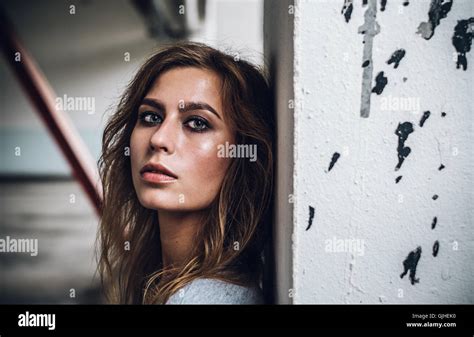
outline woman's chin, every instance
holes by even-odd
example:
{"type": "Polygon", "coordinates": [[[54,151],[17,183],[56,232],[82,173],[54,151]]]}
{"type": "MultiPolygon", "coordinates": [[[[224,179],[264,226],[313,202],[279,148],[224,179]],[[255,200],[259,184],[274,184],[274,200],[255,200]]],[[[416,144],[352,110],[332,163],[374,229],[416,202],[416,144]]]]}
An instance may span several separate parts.
{"type": "Polygon", "coordinates": [[[164,200],[155,196],[150,198],[139,198],[140,204],[145,208],[159,211],[176,212],[188,212],[201,211],[208,208],[211,202],[200,204],[201,203],[191,205],[190,203],[185,203],[177,201],[174,202],[170,201],[175,199],[173,198],[164,200]]]}
{"type": "Polygon", "coordinates": [[[141,205],[147,209],[160,210],[174,211],[183,210],[184,206],[183,205],[178,203],[178,202],[173,203],[169,201],[167,201],[152,199],[153,200],[143,199],[145,200],[140,200],[141,205]]]}

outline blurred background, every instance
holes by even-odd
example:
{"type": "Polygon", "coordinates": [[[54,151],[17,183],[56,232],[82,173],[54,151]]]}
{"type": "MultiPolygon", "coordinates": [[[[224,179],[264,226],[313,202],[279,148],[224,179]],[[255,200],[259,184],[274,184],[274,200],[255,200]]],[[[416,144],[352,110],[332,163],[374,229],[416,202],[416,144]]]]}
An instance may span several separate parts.
{"type": "MultiPolygon", "coordinates": [[[[137,0],[29,1],[1,0],[0,7],[12,25],[18,39],[44,74],[55,94],[64,103],[73,98],[73,106],[64,105],[63,110],[82,139],[95,164],[99,158],[103,128],[109,114],[113,112],[122,92],[142,62],[162,43],[184,39],[203,42],[259,64],[263,64],[263,0],[137,0]]],[[[73,175],[70,166],[26,94],[4,54],[0,60],[0,237],[38,239],[38,256],[32,256],[28,253],[0,254],[0,303],[97,303],[101,301],[95,269],[94,247],[98,218],[90,201],[73,175]]]]}

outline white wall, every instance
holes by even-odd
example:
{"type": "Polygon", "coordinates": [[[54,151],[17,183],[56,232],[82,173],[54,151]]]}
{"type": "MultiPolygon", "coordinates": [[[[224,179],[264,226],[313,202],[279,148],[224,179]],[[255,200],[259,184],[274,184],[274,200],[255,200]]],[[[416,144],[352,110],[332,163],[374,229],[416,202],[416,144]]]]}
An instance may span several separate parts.
{"type": "MultiPolygon", "coordinates": [[[[380,1],[370,0],[365,7],[361,1],[354,1],[351,18],[347,23],[341,11],[345,1],[296,1],[296,13],[294,17],[294,76],[280,81],[293,82],[296,105],[294,115],[294,137],[287,140],[294,145],[293,187],[295,196],[293,231],[293,241],[287,237],[293,248],[292,280],[294,289],[293,303],[474,303],[474,282],[473,177],[474,171],[472,86],[474,63],[473,52],[467,53],[467,70],[457,69],[452,39],[457,21],[474,16],[472,1],[455,1],[446,18],[441,19],[432,38],[428,40],[416,33],[420,23],[428,20],[430,1],[409,1],[408,6],[402,6],[403,0],[388,0],[385,10],[381,12],[380,1]],[[372,56],[373,74],[366,70],[366,85],[371,99],[368,117],[361,117],[364,67],[362,67],[366,34],[358,33],[359,27],[364,24],[364,14],[373,5],[377,5],[376,18],[380,31],[373,37],[372,56]],[[399,137],[395,134],[398,124],[411,122],[414,130],[401,147],[411,147],[411,152],[397,172],[399,137]],[[408,274],[401,278],[405,259],[419,247],[421,252],[412,284],[408,274]],[[381,94],[371,93],[377,74],[383,70],[388,82],[381,94]],[[406,52],[397,69],[387,63],[393,52],[402,47],[406,52]],[[398,108],[393,104],[409,97],[415,105],[406,110],[398,108]],[[432,113],[421,128],[419,124],[424,112],[428,110],[432,113]],[[332,169],[327,170],[335,152],[341,154],[332,169]],[[432,255],[435,241],[440,245],[437,256],[432,255]],[[314,217],[309,227],[310,207],[314,208],[314,217]],[[432,230],[434,216],[438,222],[432,230]]],[[[289,109],[279,109],[278,114],[287,114],[289,109]]],[[[289,224],[277,223],[280,231],[289,224]]],[[[286,5],[280,5],[279,10],[286,11],[286,5]]]]}
{"type": "Polygon", "coordinates": [[[296,201],[295,207],[294,280],[296,303],[379,303],[474,303],[474,284],[473,177],[474,173],[472,87],[474,58],[468,53],[468,70],[457,69],[453,58],[454,48],[451,40],[457,20],[473,17],[472,1],[455,1],[451,10],[442,21],[429,41],[416,34],[418,25],[428,18],[429,2],[412,2],[405,8],[400,1],[389,1],[384,12],[377,10],[376,18],[381,32],[374,37],[373,50],[374,78],[379,71],[384,71],[389,81],[381,95],[372,94],[369,118],[360,118],[363,36],[356,31],[364,22],[365,8],[355,1],[351,19],[347,24],[341,14],[342,1],[298,1],[295,23],[295,92],[298,103],[295,115],[296,145],[295,181],[296,201]],[[400,169],[396,173],[398,136],[394,133],[399,123],[412,122],[414,130],[404,144],[412,150],[400,169]],[[419,283],[411,284],[407,275],[401,279],[404,259],[418,246],[423,250],[415,272],[419,283]],[[419,101],[419,111],[403,111],[384,107],[384,98],[396,99],[411,97],[419,101]],[[397,69],[385,63],[398,48],[406,49],[406,54],[397,69]],[[364,250],[347,249],[343,252],[337,252],[340,239],[363,245],[364,250]],[[334,151],[342,154],[331,171],[327,172],[334,151]],[[313,223],[308,231],[309,205],[315,208],[313,223]],[[422,128],[418,124],[425,110],[432,112],[422,128]],[[439,240],[439,252],[435,258],[432,253],[434,242],[439,240]],[[431,229],[433,217],[437,217],[437,225],[431,229]],[[395,177],[404,176],[395,184],[395,177]]]}
{"type": "Polygon", "coordinates": [[[263,0],[208,0],[206,3],[206,20],[202,29],[191,37],[192,40],[202,42],[224,51],[228,51],[233,55],[238,52],[239,57],[250,61],[259,65],[263,64],[263,32],[262,28],[263,20],[263,0]]]}

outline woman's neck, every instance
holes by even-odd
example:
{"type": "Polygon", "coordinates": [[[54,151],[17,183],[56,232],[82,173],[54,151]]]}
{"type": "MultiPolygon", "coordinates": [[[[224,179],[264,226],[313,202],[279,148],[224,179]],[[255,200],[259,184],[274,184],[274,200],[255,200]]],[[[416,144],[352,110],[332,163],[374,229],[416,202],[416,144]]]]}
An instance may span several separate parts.
{"type": "Polygon", "coordinates": [[[162,258],[163,268],[165,268],[181,266],[191,253],[196,242],[195,238],[198,228],[202,222],[202,212],[173,212],[158,210],[158,216],[162,254],[162,258]]]}

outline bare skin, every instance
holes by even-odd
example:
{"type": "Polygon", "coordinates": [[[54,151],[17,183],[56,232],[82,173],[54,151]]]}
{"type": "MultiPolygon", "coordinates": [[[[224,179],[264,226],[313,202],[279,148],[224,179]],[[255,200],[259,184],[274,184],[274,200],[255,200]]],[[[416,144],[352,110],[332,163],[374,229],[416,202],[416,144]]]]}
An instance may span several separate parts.
{"type": "Polygon", "coordinates": [[[157,210],[159,222],[164,267],[178,266],[189,256],[194,244],[194,235],[201,224],[202,217],[218,193],[231,159],[217,157],[218,145],[228,142],[233,143],[234,137],[223,110],[220,92],[221,83],[218,75],[211,71],[193,67],[173,68],[161,74],[143,100],[138,112],[138,119],[130,138],[132,178],[138,199],[144,207],[157,210]],[[149,163],[162,165],[144,168],[149,163]]]}

